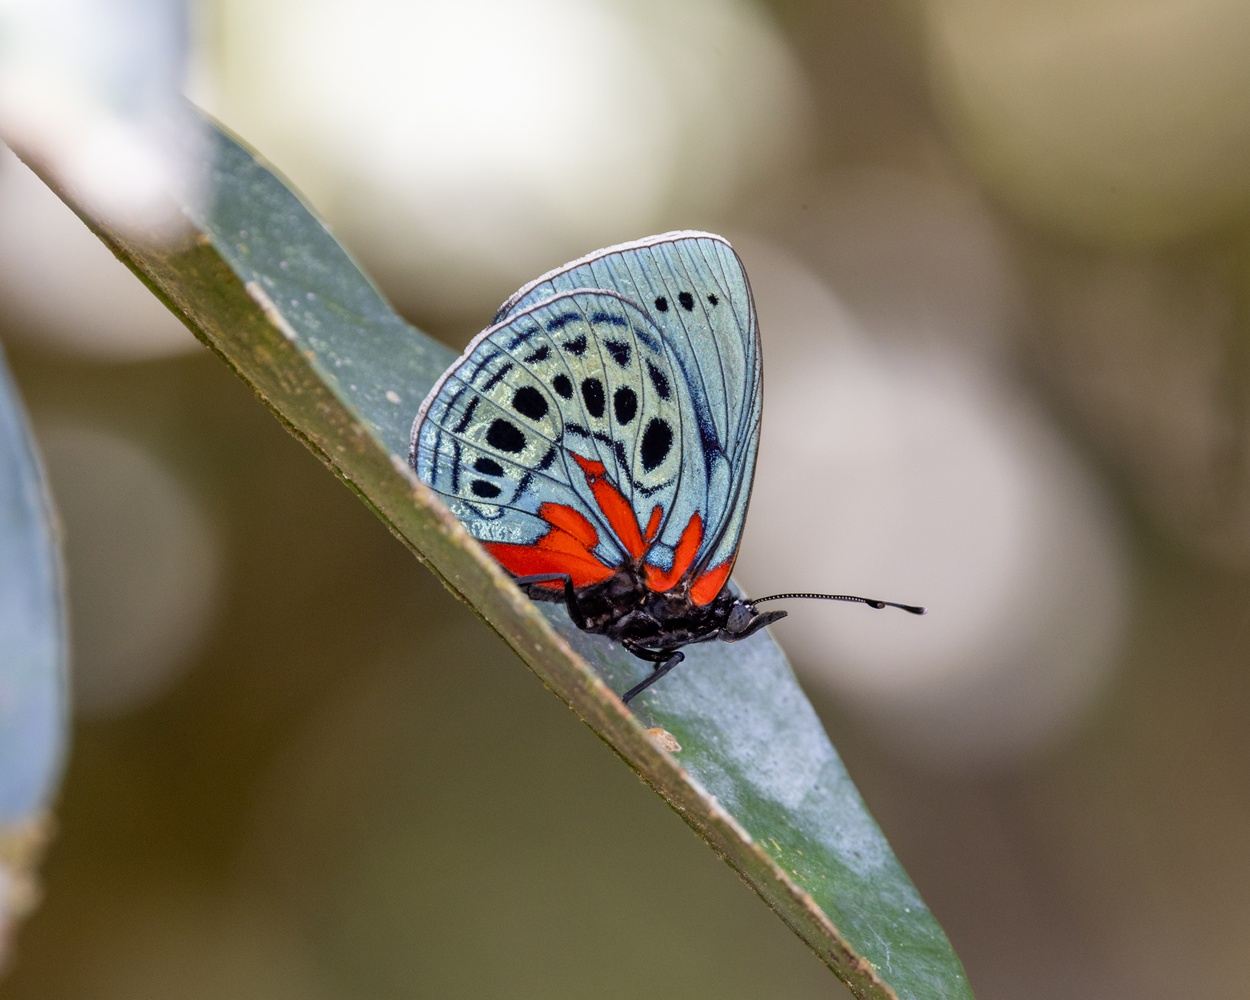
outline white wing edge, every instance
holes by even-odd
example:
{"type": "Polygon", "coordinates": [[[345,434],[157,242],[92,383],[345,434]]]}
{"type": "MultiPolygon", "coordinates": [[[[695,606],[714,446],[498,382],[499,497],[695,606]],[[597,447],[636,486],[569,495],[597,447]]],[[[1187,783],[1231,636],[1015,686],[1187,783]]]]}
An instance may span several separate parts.
{"type": "Polygon", "coordinates": [[[506,299],[496,312],[497,317],[505,313],[537,286],[571,270],[612,254],[629,250],[646,248],[665,243],[673,243],[688,239],[708,239],[721,243],[733,251],[732,245],[725,237],[709,232],[694,230],[676,230],[614,245],[594,251],[551,270],[528,282],[506,299]]]}

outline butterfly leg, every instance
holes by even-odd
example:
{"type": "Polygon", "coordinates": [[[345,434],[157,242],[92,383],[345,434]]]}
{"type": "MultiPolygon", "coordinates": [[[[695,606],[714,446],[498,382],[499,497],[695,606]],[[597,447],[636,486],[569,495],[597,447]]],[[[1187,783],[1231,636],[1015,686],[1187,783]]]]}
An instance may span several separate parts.
{"type": "Polygon", "coordinates": [[[514,578],[514,583],[518,586],[524,588],[533,585],[555,582],[562,582],[565,602],[570,618],[579,629],[587,630],[587,620],[582,609],[570,576],[563,574],[539,574],[535,575],[514,578]]]}
{"type": "Polygon", "coordinates": [[[656,665],[648,676],[621,696],[623,702],[627,704],[634,698],[668,673],[684,659],[684,654],[679,651],[653,650],[640,647],[626,646],[633,654],[643,659],[653,661],[656,665]]]}

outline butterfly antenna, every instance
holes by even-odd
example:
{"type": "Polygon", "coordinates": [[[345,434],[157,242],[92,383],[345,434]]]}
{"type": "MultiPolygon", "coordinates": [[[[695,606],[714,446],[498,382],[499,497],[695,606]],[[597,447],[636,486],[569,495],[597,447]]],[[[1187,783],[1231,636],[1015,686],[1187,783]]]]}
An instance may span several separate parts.
{"type": "Polygon", "coordinates": [[[917,615],[925,615],[927,610],[924,606],[917,606],[857,596],[814,593],[800,593],[796,592],[773,595],[748,601],[751,606],[768,601],[783,599],[819,599],[859,603],[863,603],[877,609],[892,607],[917,615]]]}

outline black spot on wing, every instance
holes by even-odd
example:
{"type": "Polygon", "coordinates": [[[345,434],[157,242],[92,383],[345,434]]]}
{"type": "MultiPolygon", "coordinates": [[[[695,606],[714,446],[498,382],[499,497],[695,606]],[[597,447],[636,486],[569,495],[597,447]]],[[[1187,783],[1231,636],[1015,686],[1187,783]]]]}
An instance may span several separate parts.
{"type": "Polygon", "coordinates": [[[727,458],[725,451],[711,416],[705,406],[696,406],[695,419],[699,434],[701,448],[706,459],[710,462],[717,456],[727,458]]]}
{"type": "Polygon", "coordinates": [[[536,467],[537,471],[544,471],[552,466],[557,456],[555,447],[549,447],[547,451],[536,467]]]}
{"type": "Polygon", "coordinates": [[[541,328],[537,326],[533,326],[517,334],[510,340],[506,346],[506,351],[513,351],[537,334],[541,332],[541,328]]]}
{"type": "Polygon", "coordinates": [[[590,415],[595,418],[601,418],[605,411],[605,391],[602,383],[598,378],[588,377],[581,382],[581,394],[587,410],[590,415]]]}
{"type": "Polygon", "coordinates": [[[634,491],[636,495],[644,498],[648,498],[660,492],[669,488],[673,485],[673,479],[671,478],[657,484],[649,487],[639,483],[634,483],[634,491]]]}
{"type": "Polygon", "coordinates": [[[461,415],[461,417],[453,429],[454,433],[461,433],[467,428],[473,417],[479,402],[479,397],[472,396],[461,415]]]}
{"type": "Polygon", "coordinates": [[[628,475],[628,461],[623,443],[616,440],[612,440],[605,435],[603,435],[604,440],[610,443],[617,461],[618,468],[622,470],[625,476],[630,479],[631,487],[635,490],[639,489],[639,484],[634,483],[628,475]]]}
{"type": "Polygon", "coordinates": [[[656,309],[661,312],[665,312],[669,309],[669,304],[665,296],[659,296],[654,301],[656,309]]]}
{"type": "Polygon", "coordinates": [[[478,478],[471,483],[470,488],[473,494],[479,497],[487,499],[492,499],[498,497],[501,491],[499,487],[494,484],[478,478]]]}
{"type": "MultiPolygon", "coordinates": [[[[623,443],[614,439],[604,431],[592,431],[579,423],[565,423],[565,430],[567,434],[599,442],[604,444],[611,448],[618,464],[618,468],[628,477],[628,458],[623,443]]],[[[662,487],[647,488],[630,477],[628,481],[635,492],[641,492],[648,497],[662,487]]]]}
{"type": "Polygon", "coordinates": [[[564,350],[575,356],[580,357],[585,354],[587,347],[587,338],[583,335],[579,335],[564,342],[560,345],[564,350]]]}
{"type": "Polygon", "coordinates": [[[636,325],[631,324],[631,331],[640,341],[653,351],[660,352],[660,347],[658,342],[648,331],[643,329],[636,325]]]}
{"type": "Polygon", "coordinates": [[[554,333],[570,323],[580,319],[582,315],[578,312],[570,311],[552,318],[546,324],[546,330],[554,333]]]}
{"type": "Polygon", "coordinates": [[[681,306],[687,311],[693,311],[694,302],[692,294],[687,291],[681,291],[678,296],[678,300],[681,306]]]}
{"type": "Polygon", "coordinates": [[[719,304],[719,300],[718,296],[714,293],[708,293],[707,300],[710,305],[715,306],[719,304]]]}
{"type": "Polygon", "coordinates": [[[510,361],[500,366],[480,388],[483,393],[488,392],[496,386],[511,371],[514,366],[510,361]]]}
{"type": "Polygon", "coordinates": [[[626,319],[622,316],[602,311],[591,314],[590,321],[592,325],[601,325],[605,324],[619,327],[623,327],[627,325],[626,319]]]}
{"type": "Polygon", "coordinates": [[[623,341],[612,339],[603,340],[604,345],[615,362],[622,368],[627,368],[630,361],[632,350],[631,345],[623,341]]]}
{"type": "Polygon", "coordinates": [[[667,400],[671,398],[671,386],[667,375],[662,371],[652,362],[648,360],[647,365],[648,375],[653,386],[658,394],[662,399],[667,400]]]}
{"type": "Polygon", "coordinates": [[[638,401],[635,392],[628,386],[623,386],[616,389],[613,396],[613,405],[616,422],[623,426],[629,424],[636,414],[638,401]]]}
{"type": "Polygon", "coordinates": [[[573,393],[573,387],[571,382],[567,375],[560,373],[555,376],[552,381],[552,386],[557,393],[565,400],[571,400],[573,393]]]}
{"type": "Polygon", "coordinates": [[[505,473],[503,468],[497,461],[485,456],[480,456],[475,461],[473,466],[474,470],[480,473],[493,476],[501,476],[505,473]]]}
{"type": "Polygon", "coordinates": [[[502,418],[496,418],[487,430],[486,440],[491,446],[501,451],[512,453],[520,453],[526,447],[526,439],[524,433],[514,424],[502,418]]]}
{"type": "Polygon", "coordinates": [[[536,421],[546,416],[549,408],[547,400],[543,393],[532,386],[523,386],[514,393],[512,403],[513,409],[522,415],[536,421]]]}
{"type": "Polygon", "coordinates": [[[550,355],[550,349],[548,345],[543,345],[524,358],[525,364],[536,364],[548,359],[550,355]]]}
{"type": "Polygon", "coordinates": [[[671,450],[674,435],[670,426],[664,419],[653,417],[648,424],[641,440],[640,453],[644,470],[649,472],[661,465],[671,450]]]}

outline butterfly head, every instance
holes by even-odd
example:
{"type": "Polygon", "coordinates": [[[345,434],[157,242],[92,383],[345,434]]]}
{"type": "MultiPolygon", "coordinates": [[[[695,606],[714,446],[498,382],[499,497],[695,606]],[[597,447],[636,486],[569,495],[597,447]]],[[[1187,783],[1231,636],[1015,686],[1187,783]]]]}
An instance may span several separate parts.
{"type": "Polygon", "coordinates": [[[786,611],[758,612],[752,602],[739,598],[734,598],[728,610],[721,632],[721,638],[731,642],[746,637],[788,615],[786,611]]]}

